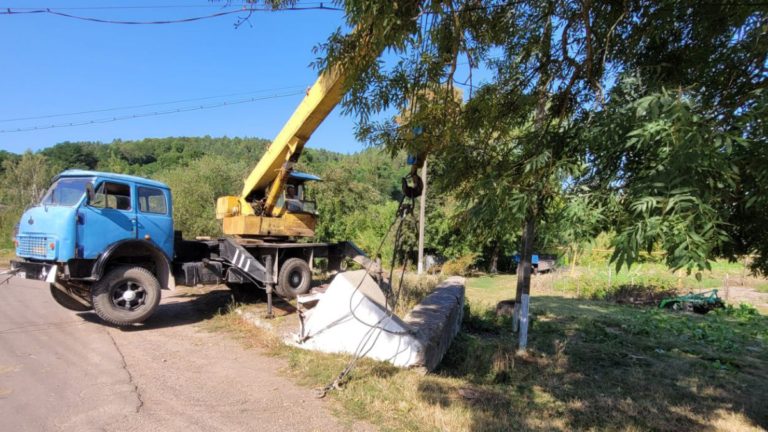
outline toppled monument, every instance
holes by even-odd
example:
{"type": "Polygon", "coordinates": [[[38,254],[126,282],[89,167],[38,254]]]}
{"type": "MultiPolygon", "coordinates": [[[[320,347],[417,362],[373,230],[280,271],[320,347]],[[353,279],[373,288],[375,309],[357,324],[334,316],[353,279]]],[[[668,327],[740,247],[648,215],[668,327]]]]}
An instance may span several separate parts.
{"type": "Polygon", "coordinates": [[[389,362],[397,366],[413,368],[425,373],[434,369],[442,359],[459,330],[463,316],[465,292],[465,279],[460,277],[451,277],[441,284],[402,319],[394,314],[385,294],[364,269],[338,274],[324,292],[317,290],[298,297],[300,320],[300,333],[295,337],[296,347],[331,353],[347,353],[389,362]]]}

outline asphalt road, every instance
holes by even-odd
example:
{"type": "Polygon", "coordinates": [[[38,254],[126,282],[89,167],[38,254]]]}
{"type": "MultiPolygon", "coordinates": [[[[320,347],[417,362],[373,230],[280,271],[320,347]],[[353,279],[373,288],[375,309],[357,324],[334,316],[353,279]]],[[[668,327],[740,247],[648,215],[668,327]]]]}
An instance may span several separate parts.
{"type": "Polygon", "coordinates": [[[199,297],[165,292],[159,311],[144,326],[121,328],[103,326],[92,313],[75,313],[57,306],[47,290],[29,286],[23,281],[13,279],[11,284],[0,285],[0,430],[5,431],[225,431],[287,431],[370,429],[368,425],[344,425],[328,413],[329,401],[313,399],[312,390],[296,386],[278,373],[283,364],[279,359],[262,356],[255,350],[244,350],[235,342],[221,335],[199,330],[198,324],[216,310],[207,305],[212,296],[199,297]]]}

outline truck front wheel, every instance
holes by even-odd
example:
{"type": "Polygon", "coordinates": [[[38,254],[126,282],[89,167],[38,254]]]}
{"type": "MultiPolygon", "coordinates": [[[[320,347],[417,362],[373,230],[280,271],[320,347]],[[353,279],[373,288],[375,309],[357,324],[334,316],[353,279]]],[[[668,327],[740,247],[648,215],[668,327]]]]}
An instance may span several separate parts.
{"type": "Polygon", "coordinates": [[[289,299],[295,298],[298,295],[308,292],[311,287],[312,275],[311,270],[307,262],[299,258],[290,258],[284,262],[279,272],[277,292],[281,297],[289,299]]]}
{"type": "Polygon", "coordinates": [[[116,268],[108,272],[103,278],[93,285],[92,294],[94,310],[101,319],[109,323],[120,326],[134,324],[142,322],[151,316],[158,306],[160,299],[160,284],[156,277],[145,268],[124,266],[116,268]]]}

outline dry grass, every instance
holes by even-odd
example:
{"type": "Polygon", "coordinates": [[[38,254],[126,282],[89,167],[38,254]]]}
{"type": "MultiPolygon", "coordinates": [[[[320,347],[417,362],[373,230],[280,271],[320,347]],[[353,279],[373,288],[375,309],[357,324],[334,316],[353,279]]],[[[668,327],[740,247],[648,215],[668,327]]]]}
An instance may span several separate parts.
{"type": "MultiPolygon", "coordinates": [[[[518,354],[509,319],[496,317],[491,308],[499,300],[512,297],[513,289],[508,278],[469,279],[467,289],[468,307],[462,329],[437,372],[426,376],[370,360],[363,360],[350,376],[343,390],[330,393],[340,416],[377,425],[384,431],[568,431],[572,430],[669,431],[757,431],[768,427],[768,397],[763,390],[768,382],[768,320],[745,309],[704,316],[625,307],[534,292],[528,353],[518,354]]],[[[249,345],[260,347],[287,360],[286,372],[302,385],[317,387],[330,383],[349,360],[348,356],[324,354],[287,347],[275,341],[274,335],[243,320],[241,315],[231,312],[212,319],[212,328],[228,331],[249,345]]],[[[434,282],[407,282],[409,290],[404,292],[404,305],[417,302],[434,282]]]]}
{"type": "Polygon", "coordinates": [[[0,249],[0,268],[7,268],[10,264],[10,260],[14,259],[16,258],[15,251],[14,249],[0,249]]]}
{"type": "Polygon", "coordinates": [[[206,329],[210,331],[218,331],[226,333],[242,342],[246,348],[256,348],[268,350],[280,350],[284,345],[278,334],[270,329],[256,325],[250,317],[249,310],[254,308],[241,305],[232,301],[226,308],[222,308],[219,314],[207,321],[206,329]]]}
{"type": "MultiPolygon", "coordinates": [[[[406,273],[403,278],[402,285],[402,290],[397,304],[395,308],[395,313],[403,318],[414,306],[420,302],[436,288],[446,277],[439,275],[424,275],[420,276],[410,273],[406,273]]],[[[393,287],[395,291],[400,284],[400,273],[398,272],[393,280],[393,287]]]]}

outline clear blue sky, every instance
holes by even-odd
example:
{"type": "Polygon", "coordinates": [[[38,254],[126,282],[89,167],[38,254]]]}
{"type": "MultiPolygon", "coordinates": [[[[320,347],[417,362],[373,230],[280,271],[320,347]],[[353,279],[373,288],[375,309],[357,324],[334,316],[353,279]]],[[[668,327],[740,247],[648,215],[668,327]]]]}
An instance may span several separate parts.
{"type": "MultiPolygon", "coordinates": [[[[68,113],[296,86],[307,86],[314,82],[317,73],[308,65],[316,58],[311,49],[342,24],[343,13],[323,11],[256,13],[251,18],[252,29],[247,23],[235,30],[236,15],[183,24],[130,26],[93,23],[49,15],[0,15],[0,57],[3,65],[0,69],[0,120],[68,113]]],[[[36,131],[0,134],[0,149],[16,152],[41,149],[64,141],[110,141],[173,136],[248,136],[272,139],[300,101],[301,95],[285,98],[260,101],[240,105],[101,124],[36,131]]],[[[334,112],[311,139],[308,146],[353,153],[364,147],[354,139],[354,121],[334,112]]],[[[71,116],[0,123],[0,130],[80,121],[216,102],[286,92],[293,89],[152,107],[71,116]]],[[[207,7],[194,9],[106,10],[66,10],[72,14],[107,19],[148,21],[185,18],[215,13],[218,9],[207,7]]],[[[0,9],[35,6],[51,8],[57,7],[145,5],[210,5],[205,0],[128,0],[110,3],[94,0],[43,0],[32,2],[13,0],[5,2],[0,1],[0,9]]]]}

